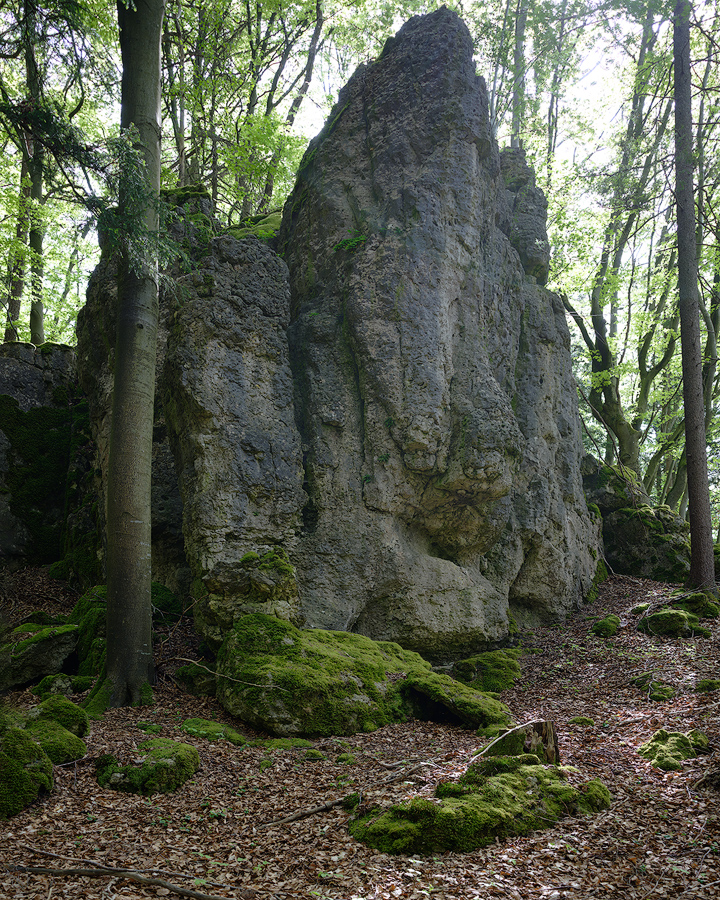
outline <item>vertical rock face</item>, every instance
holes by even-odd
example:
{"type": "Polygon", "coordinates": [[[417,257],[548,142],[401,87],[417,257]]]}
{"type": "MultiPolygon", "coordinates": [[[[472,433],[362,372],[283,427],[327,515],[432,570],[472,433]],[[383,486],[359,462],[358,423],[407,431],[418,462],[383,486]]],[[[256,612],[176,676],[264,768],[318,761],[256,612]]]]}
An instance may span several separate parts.
{"type": "Polygon", "coordinates": [[[0,344],[0,566],[25,562],[51,562],[62,556],[65,507],[72,425],[69,397],[75,384],[74,353],[68,346],[47,344],[40,348],[24,343],[0,344]]]}
{"type": "Polygon", "coordinates": [[[290,299],[286,265],[267,247],[254,238],[240,241],[228,235],[214,239],[199,266],[178,283],[177,306],[173,316],[163,377],[164,406],[176,460],[184,504],[185,547],[195,579],[196,618],[206,638],[218,645],[235,620],[246,613],[261,611],[298,621],[298,587],[284,551],[293,548],[303,502],[300,439],[294,422],[293,391],[286,336],[290,299]]]}
{"type": "Polygon", "coordinates": [[[518,152],[506,157],[507,184],[489,124],[485,86],[474,70],[471,36],[456,15],[445,9],[408,22],[370,68],[360,68],[342,92],[328,123],[305,155],[295,190],[285,209],[279,245],[291,273],[292,307],[289,342],[296,389],[296,411],[304,448],[306,502],[303,529],[292,554],[297,567],[302,609],[311,625],[357,630],[376,638],[391,639],[438,659],[506,636],[509,610],[524,620],[567,612],[589,588],[596,568],[599,528],[586,509],[580,477],[581,444],[564,314],[558,299],[539,286],[547,277],[548,252],[543,198],[518,152]]]}

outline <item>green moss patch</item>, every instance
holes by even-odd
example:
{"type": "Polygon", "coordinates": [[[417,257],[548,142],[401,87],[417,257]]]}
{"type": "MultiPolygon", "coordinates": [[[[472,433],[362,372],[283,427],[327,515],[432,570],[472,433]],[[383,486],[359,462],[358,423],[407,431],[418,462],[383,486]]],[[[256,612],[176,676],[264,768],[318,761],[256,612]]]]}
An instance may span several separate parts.
{"type": "Polygon", "coordinates": [[[711,637],[711,632],[699,624],[698,617],[682,609],[665,608],[656,613],[641,618],[636,626],[638,630],[647,634],[674,637],[681,637],[685,638],[694,636],[711,637]]]}
{"type": "Polygon", "coordinates": [[[265,214],[250,217],[244,221],[240,226],[231,228],[227,231],[234,237],[241,239],[251,236],[258,237],[260,240],[267,241],[273,238],[279,230],[282,219],[282,210],[278,209],[265,214]]]}
{"type": "Polygon", "coordinates": [[[286,621],[260,614],[252,614],[241,618],[224,641],[217,658],[218,698],[228,712],[253,726],[281,736],[346,734],[373,730],[391,722],[400,721],[408,714],[407,704],[400,691],[399,681],[389,678],[412,672],[430,672],[430,666],[420,656],[393,643],[373,641],[361,635],[323,630],[301,630],[286,621]]]}
{"type": "Polygon", "coordinates": [[[157,582],[152,582],[151,590],[152,615],[154,624],[176,624],[184,613],[182,601],[167,587],[157,582]]]}
{"type": "Polygon", "coordinates": [[[509,709],[498,700],[481,693],[447,676],[431,672],[410,672],[402,685],[401,689],[411,706],[414,715],[419,718],[441,721],[457,722],[467,727],[482,729],[497,727],[506,728],[512,723],[509,709]]]}
{"type": "Polygon", "coordinates": [[[689,594],[683,594],[670,600],[670,607],[684,610],[700,619],[707,618],[716,619],[720,614],[720,607],[716,601],[718,597],[714,597],[705,592],[697,592],[689,594]]]}
{"type": "Polygon", "coordinates": [[[83,758],[88,751],[84,741],[55,721],[50,719],[38,719],[27,724],[26,729],[31,738],[41,747],[54,764],[61,764],[71,762],[83,758]]]}
{"type": "Polygon", "coordinates": [[[35,799],[41,791],[50,791],[53,786],[53,764],[48,756],[26,731],[14,727],[5,731],[0,739],[0,819],[5,819],[20,812],[35,799]]]}
{"type": "Polygon", "coordinates": [[[615,615],[611,614],[595,623],[591,629],[592,634],[601,637],[611,637],[616,635],[620,625],[620,619],[615,615]]]}
{"type": "Polygon", "coordinates": [[[86,711],[63,696],[54,696],[43,701],[28,714],[28,721],[42,721],[53,720],[75,735],[81,738],[87,735],[89,728],[89,719],[86,711]]]}
{"type": "Polygon", "coordinates": [[[463,682],[480,691],[488,691],[499,692],[511,687],[521,675],[521,670],[518,661],[522,651],[518,649],[504,649],[483,653],[455,663],[452,668],[452,677],[463,682]]]}
{"type": "Polygon", "coordinates": [[[213,741],[224,739],[235,745],[242,745],[247,743],[247,739],[237,731],[231,727],[225,724],[199,718],[191,718],[185,720],[181,726],[181,730],[190,735],[207,739],[213,741]]]}
{"type": "Polygon", "coordinates": [[[578,788],[569,784],[562,768],[541,765],[536,755],[524,755],[516,757],[497,757],[472,763],[458,781],[439,783],[433,799],[416,798],[407,803],[394,805],[384,810],[376,808],[351,822],[350,830],[354,837],[375,848],[387,853],[424,854],[452,851],[468,852],[504,838],[546,828],[565,815],[589,814],[610,806],[610,792],[598,781],[592,781],[578,788]]]}
{"type": "Polygon", "coordinates": [[[152,738],[139,744],[139,749],[144,758],[140,766],[120,766],[117,760],[111,755],[104,755],[96,761],[96,775],[100,786],[124,792],[147,795],[174,791],[187,781],[200,767],[199,755],[196,749],[190,745],[160,738],[152,738]]]}
{"type": "Polygon", "coordinates": [[[31,693],[43,700],[56,695],[68,697],[90,690],[95,680],[92,676],[69,676],[64,674],[48,675],[31,689],[31,693]]]}
{"type": "Polygon", "coordinates": [[[720,679],[709,678],[707,679],[701,679],[696,682],[695,687],[695,692],[704,693],[720,690],[720,679]]]}
{"type": "Polygon", "coordinates": [[[98,676],[105,662],[106,642],[107,589],[105,585],[97,585],[86,592],[78,601],[68,618],[68,622],[78,626],[78,674],[85,676],[98,676]]]}
{"type": "Polygon", "coordinates": [[[207,669],[209,668],[195,663],[191,663],[178,669],[175,674],[176,680],[189,692],[197,696],[215,696],[217,688],[217,680],[215,674],[207,669]]]}
{"type": "Polygon", "coordinates": [[[686,734],[675,732],[668,732],[663,729],[659,729],[650,740],[638,748],[638,753],[645,759],[649,761],[656,767],[666,771],[676,771],[682,769],[682,762],[687,759],[692,759],[697,755],[697,751],[690,737],[686,734]]]}
{"type": "Polygon", "coordinates": [[[596,724],[593,719],[589,717],[578,715],[569,719],[569,724],[574,725],[581,727],[592,727],[596,724]]]}

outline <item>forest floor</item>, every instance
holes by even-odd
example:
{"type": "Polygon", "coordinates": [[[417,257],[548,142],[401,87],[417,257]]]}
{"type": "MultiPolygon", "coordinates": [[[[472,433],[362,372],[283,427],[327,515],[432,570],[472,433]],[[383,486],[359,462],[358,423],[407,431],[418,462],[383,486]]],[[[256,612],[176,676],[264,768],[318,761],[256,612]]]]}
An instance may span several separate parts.
{"type": "MultiPolygon", "coordinates": [[[[563,763],[578,767],[578,780],[600,777],[612,791],[611,809],[590,818],[566,818],[547,830],[504,841],[468,854],[449,853],[430,857],[393,857],[374,851],[350,838],[347,828],[348,813],[338,806],[283,825],[274,822],[297,811],[308,810],[358,791],[366,801],[399,801],[415,795],[431,795],[437,781],[462,772],[480,741],[472,732],[447,725],[414,721],[355,736],[313,741],[327,759],[308,760],[303,749],[283,750],[193,739],[178,729],[188,716],[229,722],[253,738],[263,738],[234,723],[215,702],[181,693],[169,676],[173,663],[162,666],[154,707],[111,711],[92,726],[86,759],[55,769],[55,789],[18,816],[0,824],[0,897],[16,900],[75,898],[132,900],[179,895],[250,900],[410,898],[509,898],[525,900],[564,898],[720,898],[720,791],[693,788],[703,774],[720,769],[720,693],[694,693],[697,679],[720,676],[720,624],[711,623],[712,639],[669,640],[638,634],[631,608],[643,601],[657,602],[670,593],[671,586],[615,576],[604,584],[595,603],[583,607],[570,622],[538,630],[525,644],[522,679],[501,695],[518,722],[551,718],[557,726],[563,763]],[[137,756],[137,743],[146,738],[138,722],[161,724],[163,735],[197,745],[203,767],[179,792],[143,798],[98,787],[92,761],[108,751],[127,763],[137,756]],[[660,728],[674,731],[703,730],[710,739],[711,753],[686,762],[679,773],[656,770],[635,751],[660,728]],[[671,702],[651,702],[630,679],[651,670],[678,691],[671,702]],[[623,625],[615,638],[601,639],[589,634],[593,620],[615,612],[623,625]],[[592,718],[594,727],[572,726],[568,721],[577,714],[592,718]],[[17,870],[22,866],[54,870],[53,874],[17,870]],[[350,766],[337,758],[348,752],[356,758],[350,766]],[[120,869],[132,869],[135,878],[124,877],[120,869]]],[[[14,619],[33,604],[57,613],[74,599],[39,574],[20,580],[10,614],[14,619]]],[[[187,655],[191,629],[185,625],[159,652],[160,657],[187,655]]],[[[23,707],[37,701],[29,692],[15,692],[9,699],[23,707]]]]}

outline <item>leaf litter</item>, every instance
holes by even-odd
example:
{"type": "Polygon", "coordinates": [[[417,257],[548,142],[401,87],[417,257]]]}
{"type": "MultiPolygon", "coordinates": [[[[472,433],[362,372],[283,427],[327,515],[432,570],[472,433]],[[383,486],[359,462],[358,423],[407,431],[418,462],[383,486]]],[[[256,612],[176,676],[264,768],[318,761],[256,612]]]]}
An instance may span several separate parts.
{"type": "MultiPolygon", "coordinates": [[[[501,696],[519,722],[550,718],[557,726],[563,764],[578,768],[577,780],[599,777],[614,796],[610,810],[590,818],[566,818],[545,831],[500,842],[468,854],[448,853],[427,857],[389,857],[352,840],[347,831],[348,812],[333,801],[358,792],[365,803],[399,802],[417,795],[430,797],[438,780],[459,776],[481,744],[473,732],[445,724],[411,721],[366,734],[312,741],[325,758],[308,758],[305,748],[279,749],[259,743],[264,737],[230,718],[215,701],[182,693],[172,678],[172,656],[193,656],[198,641],[188,625],[175,630],[159,651],[161,676],[153,707],[109,711],[86,739],[89,754],[77,763],[55,767],[55,790],[18,815],[0,824],[0,896],[20,900],[71,898],[132,900],[170,896],[218,897],[239,900],[357,900],[510,898],[520,900],[600,898],[714,900],[720,893],[720,777],[711,777],[720,770],[720,691],[698,694],[693,688],[700,679],[718,677],[720,625],[710,621],[713,637],[672,640],[638,634],[632,608],[643,602],[661,603],[673,587],[615,575],[602,586],[596,602],[582,607],[570,622],[539,628],[525,639],[521,679],[501,696]],[[161,735],[196,745],[202,770],[178,792],[144,798],[101,789],[94,778],[94,759],[109,751],[126,763],[137,758],[146,722],[161,726],[161,735]],[[656,770],[635,751],[660,728],[672,731],[702,730],[710,739],[710,753],[685,762],[679,773],[656,770]],[[190,716],[227,722],[256,743],[237,747],[225,741],[209,742],[179,730],[190,716]],[[655,703],[630,680],[647,672],[676,690],[674,699],[655,703]],[[594,621],[613,613],[622,620],[617,636],[603,639],[589,633],[594,621]],[[279,820],[323,806],[321,810],[280,824],[279,820]],[[569,723],[577,715],[594,720],[592,726],[569,723]],[[337,761],[342,754],[352,754],[353,764],[337,761]],[[694,789],[702,777],[713,787],[694,789]]],[[[40,605],[52,614],[68,611],[75,599],[32,569],[6,605],[12,623],[40,605]]],[[[7,698],[22,707],[37,701],[25,690],[7,698]]]]}

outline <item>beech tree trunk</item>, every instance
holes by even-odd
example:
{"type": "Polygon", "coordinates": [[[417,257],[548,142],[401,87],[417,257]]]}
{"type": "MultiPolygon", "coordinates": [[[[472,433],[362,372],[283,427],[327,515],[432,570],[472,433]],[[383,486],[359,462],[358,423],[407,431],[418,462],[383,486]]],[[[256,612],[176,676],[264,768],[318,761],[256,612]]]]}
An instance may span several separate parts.
{"type": "Polygon", "coordinates": [[[674,73],[676,189],[678,248],[678,280],[685,421],[685,451],[687,471],[688,506],[691,537],[691,563],[688,585],[697,588],[715,586],[713,545],[707,464],[704,398],[696,249],[696,222],[693,183],[693,146],[690,45],[691,0],[677,0],[674,15],[674,73]]]}
{"type": "MultiPolygon", "coordinates": [[[[156,254],[148,250],[139,265],[131,266],[126,242],[119,266],[118,308],[107,504],[107,565],[108,589],[107,634],[107,671],[110,706],[138,705],[148,698],[149,687],[154,679],[151,628],[151,464],[158,309],[158,267],[156,254]]],[[[144,159],[148,190],[144,199],[143,222],[138,226],[142,234],[127,236],[126,240],[141,239],[144,246],[152,246],[152,236],[158,229],[157,200],[160,182],[161,39],[165,0],[137,0],[132,9],[118,1],[118,16],[122,61],[121,128],[136,128],[137,145],[144,159]]],[[[120,215],[131,198],[120,195],[120,215]]]]}

